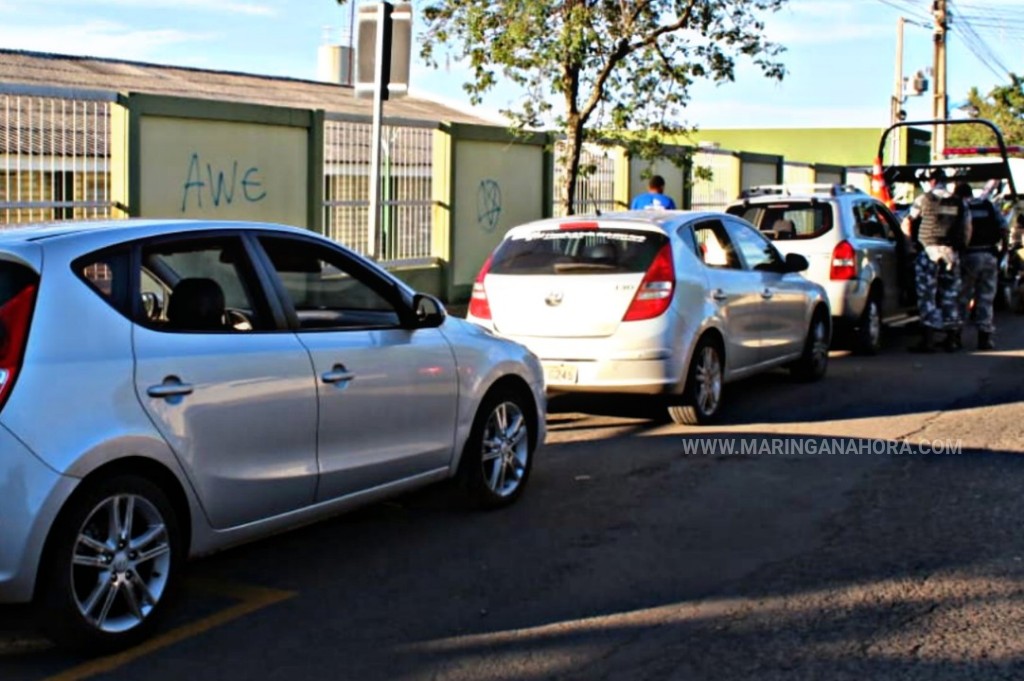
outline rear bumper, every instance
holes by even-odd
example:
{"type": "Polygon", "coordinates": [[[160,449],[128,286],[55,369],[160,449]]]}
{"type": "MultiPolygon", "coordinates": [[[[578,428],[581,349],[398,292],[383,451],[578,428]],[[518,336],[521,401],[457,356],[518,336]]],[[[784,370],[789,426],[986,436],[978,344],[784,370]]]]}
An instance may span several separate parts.
{"type": "Polygon", "coordinates": [[[570,392],[613,392],[647,394],[658,394],[675,392],[683,375],[687,348],[683,345],[682,337],[686,335],[665,333],[665,324],[652,324],[645,335],[638,322],[637,334],[624,338],[618,335],[605,338],[554,338],[510,337],[528,348],[540,359],[545,371],[545,385],[549,393],[570,392]],[[673,339],[679,344],[674,347],[667,343],[667,339],[673,339]]]}
{"type": "Polygon", "coordinates": [[[576,368],[577,378],[576,382],[561,381],[549,381],[546,386],[549,393],[585,392],[590,393],[622,393],[655,395],[676,392],[678,380],[676,364],[672,359],[664,360],[603,360],[568,362],[553,361],[544,364],[557,367],[570,366],[576,368]]]}
{"type": "Polygon", "coordinates": [[[20,603],[32,600],[36,577],[45,542],[52,524],[63,505],[78,484],[78,479],[60,475],[44,464],[4,426],[0,423],[0,603],[20,603]]]}

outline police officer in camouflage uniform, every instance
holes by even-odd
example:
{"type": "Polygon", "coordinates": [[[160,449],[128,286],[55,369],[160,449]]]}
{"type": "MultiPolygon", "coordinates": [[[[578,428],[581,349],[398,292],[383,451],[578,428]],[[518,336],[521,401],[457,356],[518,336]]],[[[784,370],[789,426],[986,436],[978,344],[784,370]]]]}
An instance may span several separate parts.
{"type": "Polygon", "coordinates": [[[974,198],[971,188],[966,183],[958,182],[953,193],[966,200],[972,223],[971,234],[961,261],[962,286],[961,299],[961,315],[965,324],[972,321],[977,327],[977,346],[979,350],[991,350],[996,348],[993,339],[995,329],[993,321],[993,308],[998,285],[999,269],[998,261],[1000,249],[1007,244],[1008,228],[1006,221],[990,200],[983,198],[974,198]],[[974,300],[973,315],[970,310],[970,302],[974,300]]]}
{"type": "Polygon", "coordinates": [[[949,193],[946,187],[946,175],[940,167],[928,170],[925,186],[927,191],[916,198],[902,225],[903,230],[917,245],[918,251],[915,260],[915,286],[922,329],[922,340],[909,350],[916,352],[932,353],[936,350],[936,334],[946,332],[943,344],[946,351],[954,351],[960,348],[961,315],[960,310],[961,277],[960,272],[960,254],[970,234],[970,215],[963,200],[949,193]]]}

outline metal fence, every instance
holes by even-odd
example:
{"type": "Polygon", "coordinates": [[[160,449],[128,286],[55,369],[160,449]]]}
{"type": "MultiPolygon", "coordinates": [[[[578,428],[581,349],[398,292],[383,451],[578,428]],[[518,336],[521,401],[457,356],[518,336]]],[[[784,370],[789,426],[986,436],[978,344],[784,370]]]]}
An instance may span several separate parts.
{"type": "Polygon", "coordinates": [[[109,158],[110,126],[110,108],[117,95],[113,93],[0,85],[0,225],[53,220],[103,218],[111,216],[109,158]]]}
{"type": "Polygon", "coordinates": [[[711,179],[694,179],[691,196],[691,208],[695,210],[722,210],[736,198],[737,173],[739,168],[735,154],[730,151],[711,149],[701,149],[694,154],[693,165],[695,177],[700,170],[710,171],[711,179]]]}
{"type": "MultiPolygon", "coordinates": [[[[613,211],[617,209],[615,201],[615,174],[616,162],[611,150],[597,145],[588,144],[583,147],[580,162],[581,171],[576,181],[576,191],[573,214],[582,214],[613,211]]],[[[565,204],[565,186],[567,175],[567,165],[565,159],[567,148],[564,141],[558,141],[555,146],[555,161],[554,186],[552,195],[555,199],[552,212],[553,216],[559,217],[567,215],[565,204]]]]}
{"type": "MultiPolygon", "coordinates": [[[[409,122],[402,125],[384,125],[382,132],[382,177],[381,260],[422,259],[431,255],[433,198],[432,194],[433,134],[435,124],[409,122]]],[[[372,125],[346,117],[327,115],[324,134],[324,229],[329,237],[361,253],[367,253],[369,241],[368,211],[372,125]]]]}

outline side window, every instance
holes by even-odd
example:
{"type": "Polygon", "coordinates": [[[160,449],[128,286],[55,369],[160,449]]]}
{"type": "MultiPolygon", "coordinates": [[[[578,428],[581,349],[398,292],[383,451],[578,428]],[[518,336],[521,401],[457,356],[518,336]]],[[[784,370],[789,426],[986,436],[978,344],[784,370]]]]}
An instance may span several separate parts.
{"type": "Polygon", "coordinates": [[[162,331],[178,332],[241,333],[274,328],[269,314],[260,296],[249,259],[241,239],[237,237],[212,237],[142,244],[140,256],[142,270],[138,273],[140,284],[140,323],[162,331]]]}
{"type": "Polygon", "coordinates": [[[126,315],[130,315],[129,292],[129,251],[126,247],[91,255],[78,259],[73,266],[75,273],[111,305],[126,315]]]}
{"type": "Polygon", "coordinates": [[[694,225],[693,232],[700,256],[707,266],[716,268],[733,269],[742,269],[742,265],[737,255],[736,251],[721,221],[717,220],[707,220],[694,225]]]}
{"type": "Polygon", "coordinates": [[[894,238],[889,232],[888,227],[876,204],[869,201],[857,201],[852,208],[854,215],[856,233],[863,238],[886,239],[894,238]]]}
{"type": "Polygon", "coordinates": [[[729,220],[726,225],[729,235],[739,251],[748,268],[754,270],[773,270],[778,268],[782,261],[778,252],[771,243],[754,229],[744,224],[729,220]]]}
{"type": "Polygon", "coordinates": [[[901,241],[902,230],[898,220],[887,207],[876,206],[876,211],[885,227],[885,238],[890,241],[897,242],[901,241]]]}
{"type": "Polygon", "coordinates": [[[400,326],[401,318],[395,307],[384,295],[388,283],[351,262],[345,254],[321,245],[298,239],[265,236],[258,239],[268,256],[296,314],[300,329],[339,330],[343,329],[390,328],[400,326]]]}

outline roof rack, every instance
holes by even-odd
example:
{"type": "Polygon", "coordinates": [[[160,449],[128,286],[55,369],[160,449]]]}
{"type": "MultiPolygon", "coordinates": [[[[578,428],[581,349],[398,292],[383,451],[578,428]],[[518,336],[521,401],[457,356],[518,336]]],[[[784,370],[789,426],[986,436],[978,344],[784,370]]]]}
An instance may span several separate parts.
{"type": "Polygon", "coordinates": [[[841,194],[865,194],[863,190],[853,185],[834,183],[830,184],[820,183],[810,184],[780,184],[758,185],[750,187],[741,193],[741,198],[748,198],[759,196],[781,195],[786,196],[810,194],[822,194],[826,193],[832,196],[837,196],[841,194]]]}

